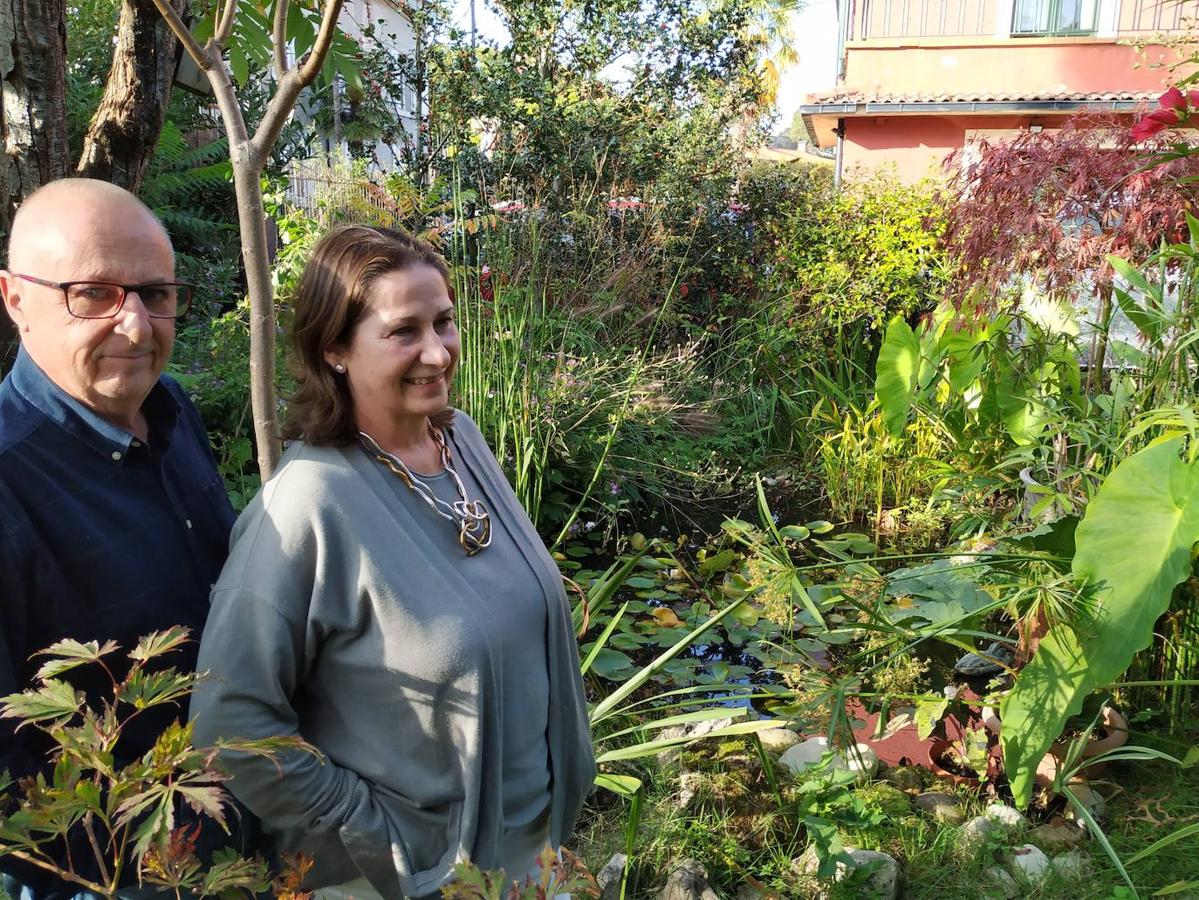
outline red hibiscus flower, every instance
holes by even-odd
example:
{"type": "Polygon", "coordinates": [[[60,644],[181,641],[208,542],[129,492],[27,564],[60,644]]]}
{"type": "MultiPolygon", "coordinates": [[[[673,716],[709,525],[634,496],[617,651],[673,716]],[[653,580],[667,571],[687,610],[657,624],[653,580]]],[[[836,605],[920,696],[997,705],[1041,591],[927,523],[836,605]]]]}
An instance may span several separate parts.
{"type": "Polygon", "coordinates": [[[1176,87],[1171,87],[1159,97],[1159,109],[1145,116],[1134,125],[1130,132],[1132,139],[1139,142],[1187,120],[1191,109],[1199,107],[1199,91],[1190,91],[1186,96],[1176,87]]]}

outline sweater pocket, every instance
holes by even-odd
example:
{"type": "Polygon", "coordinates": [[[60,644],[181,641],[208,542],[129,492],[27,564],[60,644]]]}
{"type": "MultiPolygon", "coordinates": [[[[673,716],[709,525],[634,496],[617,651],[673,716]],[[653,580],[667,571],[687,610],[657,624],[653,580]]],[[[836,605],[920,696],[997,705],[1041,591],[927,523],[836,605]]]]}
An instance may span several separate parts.
{"type": "Polygon", "coordinates": [[[360,871],[384,897],[396,896],[397,885],[404,897],[418,897],[433,892],[447,880],[453,866],[460,859],[462,801],[455,801],[429,806],[420,806],[393,791],[375,784],[370,787],[374,810],[354,809],[339,830],[343,844],[360,871]],[[381,841],[378,827],[380,814],[387,837],[381,841]]]}

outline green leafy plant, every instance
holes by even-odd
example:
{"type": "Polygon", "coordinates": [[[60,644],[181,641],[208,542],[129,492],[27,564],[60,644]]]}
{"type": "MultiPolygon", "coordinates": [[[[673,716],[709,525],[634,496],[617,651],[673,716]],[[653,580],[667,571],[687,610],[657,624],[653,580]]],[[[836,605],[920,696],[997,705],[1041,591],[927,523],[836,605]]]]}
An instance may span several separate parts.
{"type": "Polygon", "coordinates": [[[1030,800],[1037,763],[1061,733],[1067,719],[1081,711],[1084,699],[1093,691],[1114,683],[1130,665],[1136,653],[1151,644],[1156,619],[1168,608],[1175,587],[1191,575],[1191,548],[1199,538],[1199,469],[1194,442],[1185,447],[1181,437],[1154,444],[1121,463],[1106,480],[1078,526],[1072,570],[1076,579],[1094,592],[1093,616],[1086,630],[1059,624],[1051,628],[1001,704],[1003,757],[1015,797],[1022,805],[1030,800]]]}
{"type": "Polygon", "coordinates": [[[262,859],[244,859],[231,849],[218,851],[208,863],[195,854],[200,818],[210,819],[227,832],[231,801],[223,786],[226,777],[214,766],[218,751],[230,750],[272,757],[282,748],[314,750],[297,737],[219,743],[210,749],[193,747],[191,724],[171,724],[143,756],[121,765],[114,754],[125,726],[147,709],[183,703],[201,675],[158,667],[158,660],[187,641],[188,629],[177,627],[145,636],[121,660],[117,643],[60,641],[38,654],[46,658],[31,689],[4,697],[1,716],[43,732],[53,741],[53,769],[16,780],[0,774],[0,855],[19,859],[105,898],[114,898],[129,879],[130,866],[140,882],[202,897],[253,895],[266,890],[272,881],[262,859]],[[111,680],[111,694],[94,707],[62,676],[82,666],[100,667],[111,680]],[[99,880],[81,875],[70,855],[61,859],[55,852],[73,837],[85,837],[99,880]],[[179,811],[186,806],[194,815],[193,821],[179,821],[179,811]]]}
{"type": "Polygon", "coordinates": [[[780,243],[776,268],[771,277],[787,307],[805,318],[809,327],[846,326],[865,320],[876,331],[895,315],[905,318],[922,313],[936,304],[947,273],[946,258],[938,243],[944,227],[944,210],[931,181],[915,185],[903,184],[887,172],[849,183],[840,191],[830,192],[811,206],[796,208],[780,243]]]}
{"type": "Polygon", "coordinates": [[[947,752],[951,760],[963,768],[973,773],[982,781],[986,781],[989,774],[990,761],[988,732],[981,728],[967,728],[961,736],[950,743],[947,752]]]}
{"type": "Polygon", "coordinates": [[[600,890],[594,878],[580,859],[564,847],[558,852],[547,846],[538,857],[539,873],[537,880],[530,876],[515,880],[504,890],[505,875],[503,870],[487,872],[468,862],[454,866],[454,881],[440,889],[443,900],[552,900],[561,895],[588,897],[600,897],[600,890]]]}

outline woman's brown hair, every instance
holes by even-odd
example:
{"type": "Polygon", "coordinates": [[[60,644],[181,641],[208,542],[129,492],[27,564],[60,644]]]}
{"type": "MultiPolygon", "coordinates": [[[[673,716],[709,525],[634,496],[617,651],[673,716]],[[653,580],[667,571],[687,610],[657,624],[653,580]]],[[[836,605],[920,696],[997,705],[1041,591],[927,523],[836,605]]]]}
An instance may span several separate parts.
{"type": "MultiPolygon", "coordinates": [[[[351,224],[334,229],[318,241],[303,272],[293,303],[294,315],[291,366],[299,387],[290,400],[283,438],[321,445],[346,445],[357,439],[353,405],[345,375],[335,373],[325,359],[326,350],[347,345],[368,308],[369,294],[375,280],[386,273],[408,269],[418,265],[428,265],[439,271],[450,289],[448,265],[430,244],[402,230],[351,224]]],[[[433,417],[434,425],[448,425],[453,413],[449,408],[433,417]]]]}

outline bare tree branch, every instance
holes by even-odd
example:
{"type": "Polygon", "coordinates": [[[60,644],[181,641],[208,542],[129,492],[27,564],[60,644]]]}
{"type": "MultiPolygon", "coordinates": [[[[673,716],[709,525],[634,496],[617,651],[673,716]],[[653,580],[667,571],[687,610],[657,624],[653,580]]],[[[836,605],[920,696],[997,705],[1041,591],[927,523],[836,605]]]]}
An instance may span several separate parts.
{"type": "Polygon", "coordinates": [[[152,0],[155,6],[186,51],[200,69],[207,73],[211,66],[211,61],[204,49],[195,39],[178,13],[168,0],[152,0]]]}
{"type": "Polygon", "coordinates": [[[288,16],[289,0],[276,0],[274,13],[272,42],[276,77],[281,81],[288,72],[286,26],[288,16]]]}
{"type": "Polygon", "coordinates": [[[272,98],[253,138],[253,157],[261,166],[291,113],[301,90],[314,81],[331,47],[336,31],[336,25],[344,0],[330,0],[324,13],[319,34],[311,50],[306,53],[298,67],[289,71],[279,83],[276,93],[272,98]]]}
{"type": "Polygon", "coordinates": [[[337,23],[344,0],[330,0],[325,12],[317,38],[305,61],[300,67],[302,87],[312,84],[320,70],[331,47],[337,31],[337,23]]]}
{"type": "Polygon", "coordinates": [[[212,39],[212,45],[222,49],[228,42],[233,32],[238,6],[238,0],[227,0],[212,39]]]}
{"type": "Polygon", "coordinates": [[[28,851],[6,847],[8,851],[7,855],[34,865],[55,875],[60,879],[78,884],[90,891],[103,895],[109,891],[107,887],[81,877],[71,872],[63,872],[52,863],[48,862],[28,851]]]}

